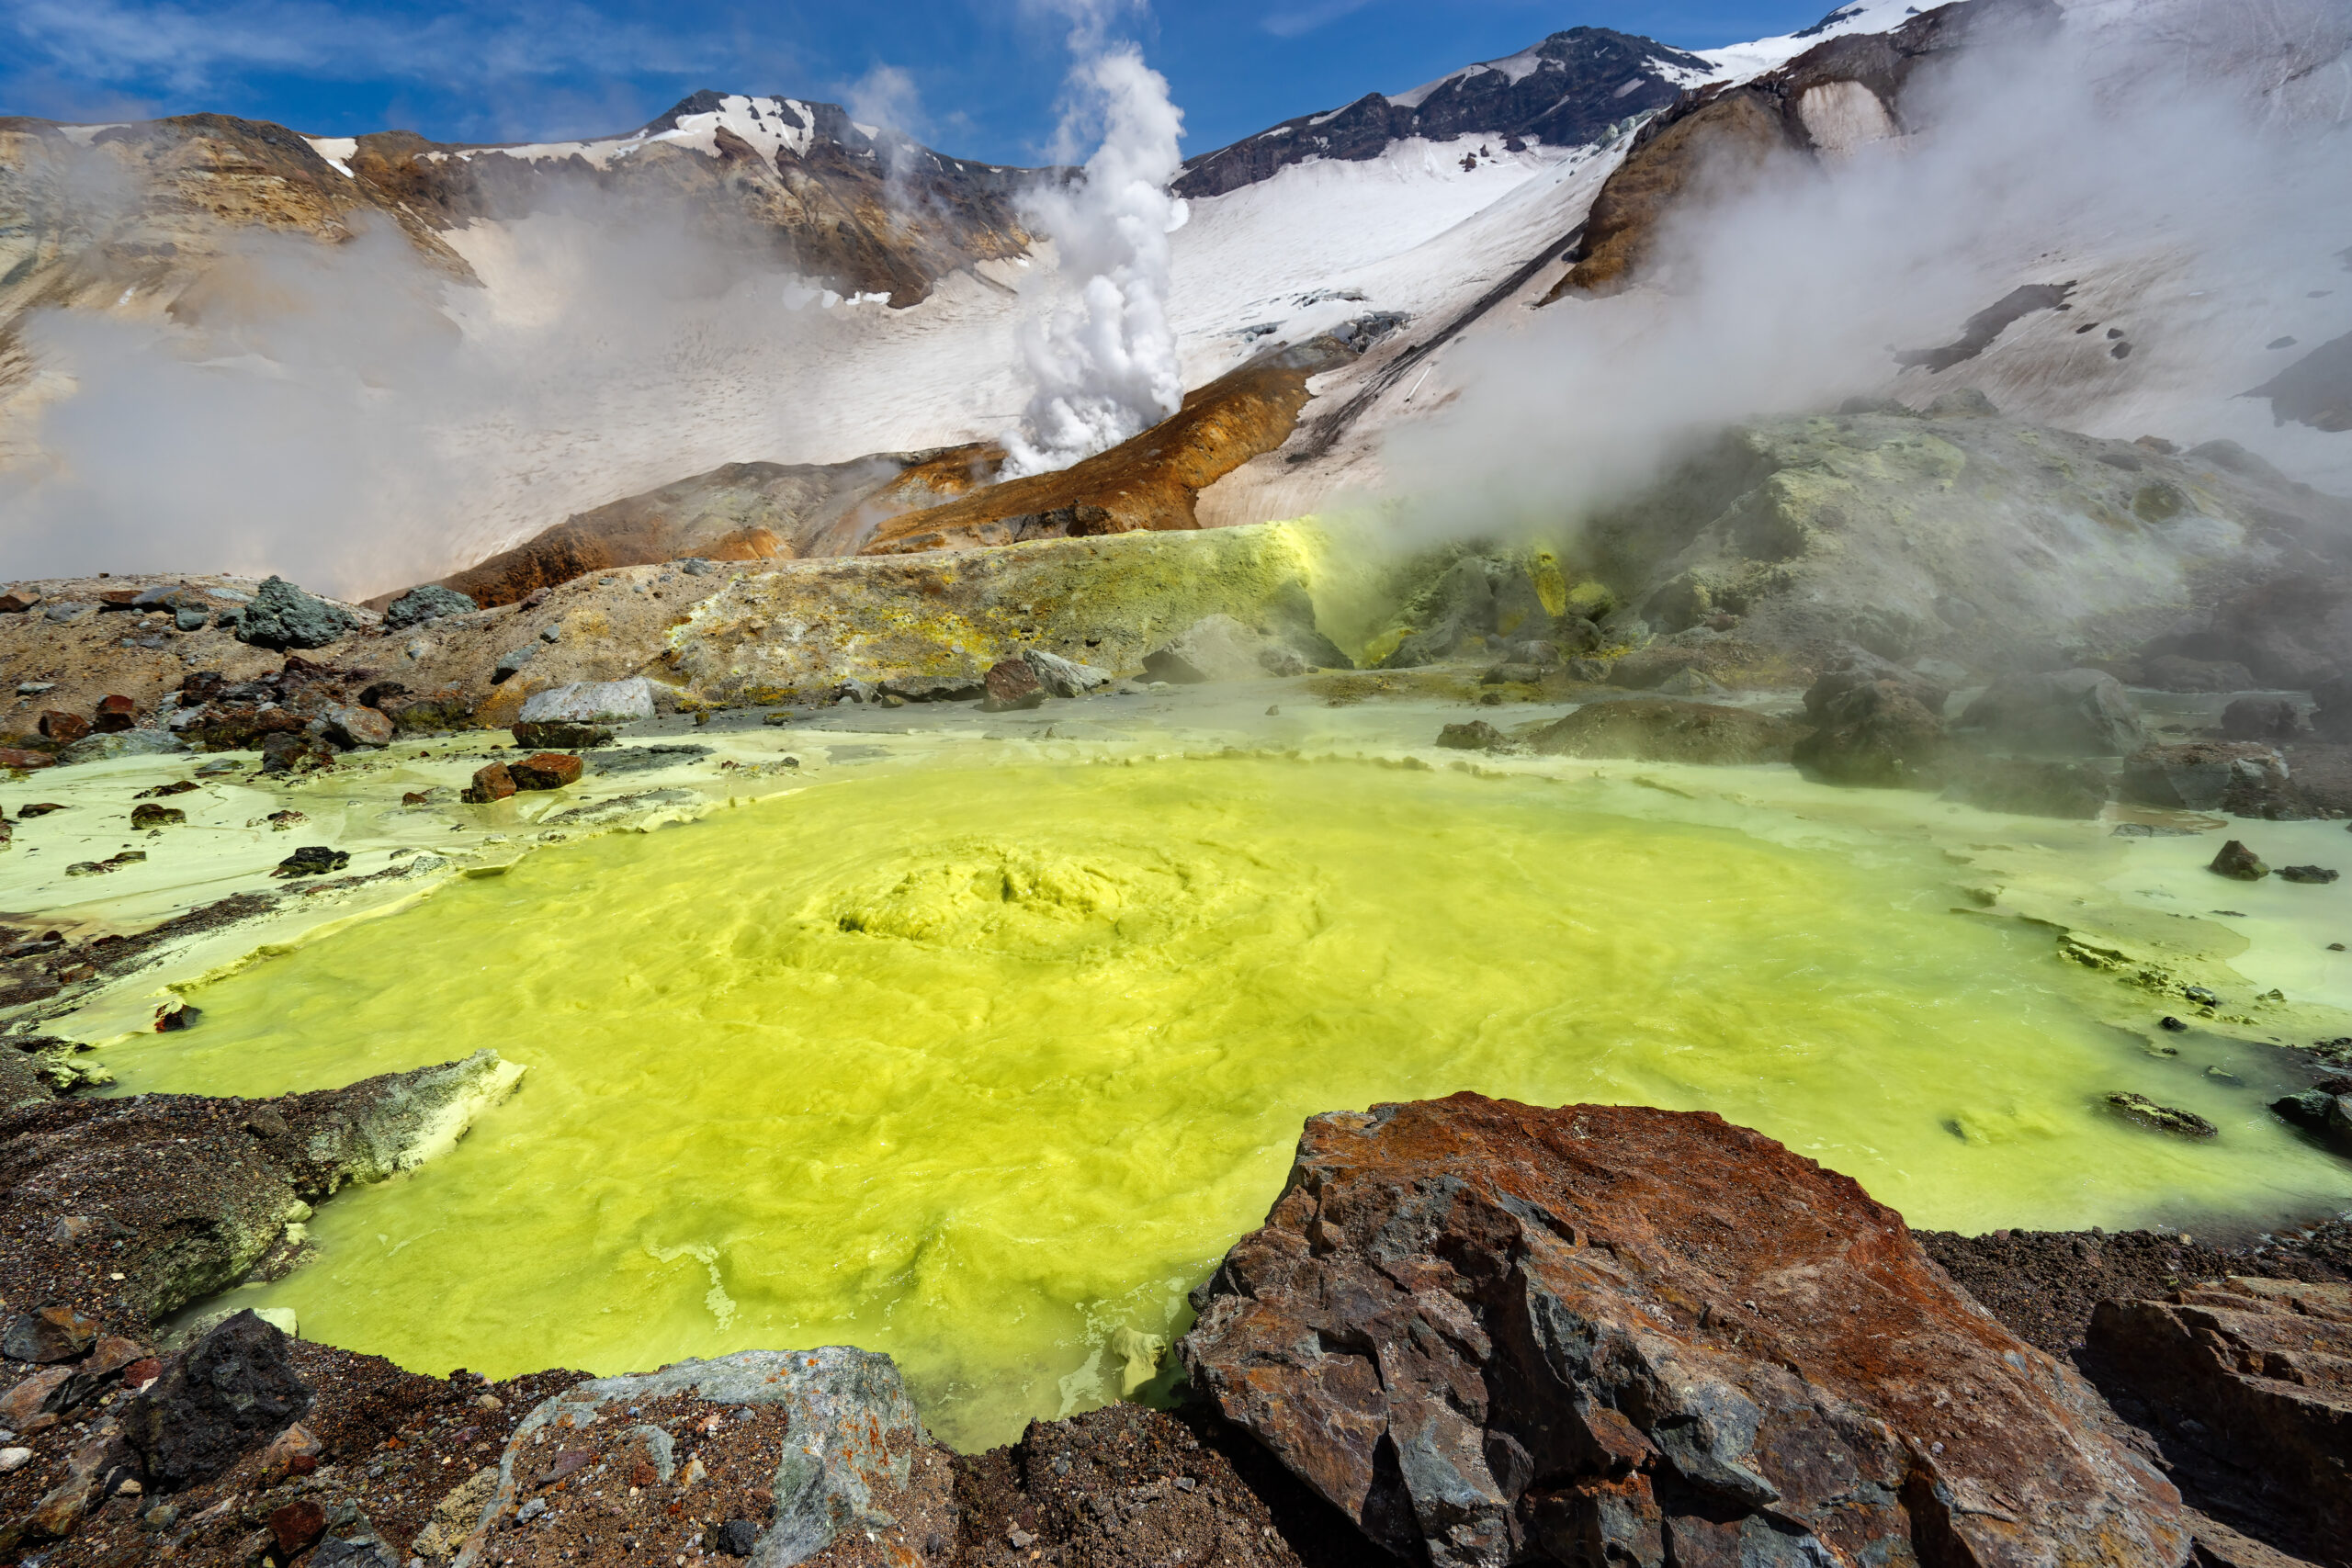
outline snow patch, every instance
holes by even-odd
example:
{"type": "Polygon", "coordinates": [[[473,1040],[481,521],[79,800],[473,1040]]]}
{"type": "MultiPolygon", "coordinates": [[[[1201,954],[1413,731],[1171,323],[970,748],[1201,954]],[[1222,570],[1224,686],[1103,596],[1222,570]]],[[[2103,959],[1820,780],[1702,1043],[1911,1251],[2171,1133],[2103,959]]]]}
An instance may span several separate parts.
{"type": "Polygon", "coordinates": [[[1706,80],[1742,83],[1781,66],[1831,39],[1855,33],[1883,33],[1900,27],[1917,14],[1933,7],[1933,0],[1854,0],[1809,28],[1792,34],[1693,52],[1715,69],[1706,80]]]}
{"type": "Polygon", "coordinates": [[[61,125],[56,128],[61,134],[76,146],[87,148],[96,135],[107,130],[126,128],[126,122],[111,122],[104,124],[80,125],[61,125]]]}
{"type": "Polygon", "coordinates": [[[304,138],[307,143],[325,161],[346,177],[356,178],[347,162],[356,152],[356,139],[348,137],[336,138],[304,138]]]}

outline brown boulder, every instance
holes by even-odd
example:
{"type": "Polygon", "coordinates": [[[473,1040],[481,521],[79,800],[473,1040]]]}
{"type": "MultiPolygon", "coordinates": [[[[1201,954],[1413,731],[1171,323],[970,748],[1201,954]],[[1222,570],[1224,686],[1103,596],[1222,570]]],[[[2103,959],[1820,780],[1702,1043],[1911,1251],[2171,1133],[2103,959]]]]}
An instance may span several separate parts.
{"type": "Polygon", "coordinates": [[[375,749],[389,745],[394,735],[394,726],[390,718],[372,707],[350,705],[333,705],[323,714],[326,738],[336,745],[350,749],[375,749]]]}
{"type": "Polygon", "coordinates": [[[50,1305],[17,1316],[0,1335],[0,1354],[13,1360],[47,1364],[74,1359],[92,1348],[99,1325],[69,1306],[50,1305]]]}
{"type": "Polygon", "coordinates": [[[2301,819],[2315,814],[2278,751],[2267,745],[2247,741],[2197,741],[2145,747],[2127,759],[2121,775],[2121,797],[2129,803],[2164,807],[2224,811],[2233,815],[2275,819],[2301,819]]]}
{"type": "Polygon", "coordinates": [[[574,750],[609,745],[615,737],[611,728],[566,720],[518,721],[510,728],[518,746],[537,750],[574,750]]]}
{"type": "Polygon", "coordinates": [[[1200,1318],[1179,1348],[1193,1383],[1384,1547],[1439,1565],[1523,1562],[2068,1564],[2177,1568],[2191,1551],[2177,1493],[2152,1466],[2110,1435],[2102,1404],[2076,1373],[2017,1339],[1936,1269],[1896,1215],[1842,1177],[1712,1114],[1589,1105],[1540,1109],[1466,1094],[1309,1120],[1283,1196],[1192,1298],[1200,1318]]]}
{"type": "Polygon", "coordinates": [[[101,699],[94,711],[92,728],[96,733],[118,733],[135,728],[137,716],[136,704],[129,697],[118,694],[109,694],[101,699]]]}
{"type": "Polygon", "coordinates": [[[1709,764],[1739,764],[1789,761],[1803,730],[1790,722],[1740,708],[1664,698],[1594,702],[1528,736],[1528,744],[1538,754],[1601,759],[1611,758],[1709,764]]]}
{"type": "Polygon", "coordinates": [[[55,759],[47,753],[13,747],[0,747],[0,768],[15,770],[35,770],[54,766],[55,759]]]}
{"type": "Polygon", "coordinates": [[[516,790],[541,791],[560,789],[577,782],[583,772],[583,761],[577,756],[560,752],[541,751],[523,760],[505,764],[516,790]]]}
{"type": "Polygon", "coordinates": [[[39,733],[45,739],[62,745],[70,744],[85,737],[92,732],[91,721],[78,715],[54,710],[47,710],[40,715],[38,723],[39,733]]]}
{"type": "Polygon", "coordinates": [[[1796,744],[1792,760],[1826,779],[1839,784],[1891,787],[1932,787],[1940,782],[1949,739],[1943,720],[1920,700],[1925,690],[1889,680],[1854,683],[1824,703],[1819,711],[1824,727],[1796,744]]]}
{"type": "Polygon", "coordinates": [[[469,784],[460,797],[469,804],[485,804],[510,797],[517,792],[518,785],[506,763],[492,762],[476,771],[469,784]]]}
{"type": "Polygon", "coordinates": [[[987,693],[986,706],[991,711],[1035,707],[1042,705],[1046,694],[1035,672],[1025,660],[1016,658],[999,661],[989,670],[983,679],[987,693]]]}
{"type": "Polygon", "coordinates": [[[469,727],[473,718],[473,703],[457,688],[442,687],[422,692],[399,691],[380,695],[376,705],[401,733],[456,729],[469,727]]]}
{"type": "Polygon", "coordinates": [[[2177,1292],[2167,1302],[2107,1300],[2095,1308],[2087,1337],[2091,1364],[2104,1387],[2141,1402],[2171,1453],[2188,1460],[2195,1472],[2258,1476],[2264,1502],[2307,1535],[2305,1547],[2333,1562],[2352,1537],[2352,1285],[2231,1278],[2213,1285],[2177,1292]]]}

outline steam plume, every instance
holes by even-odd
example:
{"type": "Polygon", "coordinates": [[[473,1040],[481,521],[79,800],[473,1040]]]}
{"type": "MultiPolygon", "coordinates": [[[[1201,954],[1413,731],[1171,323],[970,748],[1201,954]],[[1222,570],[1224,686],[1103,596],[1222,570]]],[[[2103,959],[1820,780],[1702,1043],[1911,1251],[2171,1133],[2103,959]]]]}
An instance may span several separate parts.
{"type": "Polygon", "coordinates": [[[1035,198],[1032,218],[1056,243],[1061,276],[1080,279],[1075,300],[1062,302],[1023,329],[1021,351],[1033,389],[1021,429],[1008,436],[1007,477],[1055,470],[1124,441],[1178,410],[1183,394],[1174,332],[1168,320],[1171,233],[1185,222],[1186,206],[1167,188],[1181,169],[1182,113],[1170,101],[1167,84],[1131,43],[1103,44],[1098,26],[1080,17],[1070,41],[1082,56],[1070,73],[1075,98],[1062,134],[1073,141],[1082,126],[1100,121],[1102,139],[1076,182],[1035,198]]]}

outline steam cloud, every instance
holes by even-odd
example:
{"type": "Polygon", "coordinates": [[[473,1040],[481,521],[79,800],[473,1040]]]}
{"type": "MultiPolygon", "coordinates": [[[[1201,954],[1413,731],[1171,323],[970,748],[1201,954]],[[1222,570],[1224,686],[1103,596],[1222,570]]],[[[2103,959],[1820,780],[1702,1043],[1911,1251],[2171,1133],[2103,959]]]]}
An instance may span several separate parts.
{"type": "Polygon", "coordinates": [[[1076,140],[1081,127],[1100,122],[1102,139],[1077,181],[1033,198],[1031,220],[1056,243],[1060,275],[1080,279],[1075,298],[1024,325],[1020,350],[1033,389],[1021,429],[1008,435],[1005,478],[1057,470],[1126,440],[1180,408],[1183,389],[1175,337],[1167,314],[1171,272],[1170,236],[1186,221],[1186,204],[1167,189],[1181,170],[1182,114],[1170,100],[1167,84],[1132,43],[1104,44],[1099,15],[1080,13],[1070,36],[1080,57],[1069,77],[1076,99],[1062,126],[1065,141],[1076,140]]]}
{"type": "Polygon", "coordinates": [[[2170,0],[2130,6],[2077,5],[2062,37],[2040,47],[1975,51],[1913,86],[1924,130],[1753,174],[1724,169],[1659,234],[1647,282],[1617,299],[1564,300],[1449,351],[1438,377],[1455,389],[1439,417],[1396,427],[1381,449],[1390,488],[1379,509],[1401,533],[1420,538],[1569,526],[1641,490],[1722,426],[1754,417],[1820,411],[1852,394],[1898,395],[1917,404],[1955,387],[1978,387],[2007,412],[2109,436],[2231,437],[2323,487],[2352,489],[2352,438],[2274,423],[2268,406],[2239,396],[2293,357],[2267,348],[2281,334],[2312,346],[2352,328],[2343,261],[2352,189],[2352,108],[2340,60],[2352,20],[2328,0],[2290,0],[2262,8],[2170,0]],[[1892,351],[1951,343],[1963,321],[2020,284],[2082,279],[2071,313],[2030,319],[2009,332],[2062,338],[2075,350],[1969,362],[1939,374],[1898,371],[1892,351]],[[2106,326],[2129,333],[2132,364],[2109,361],[2106,326]],[[2086,339],[2065,335],[2094,319],[2103,331],[2086,339]]]}

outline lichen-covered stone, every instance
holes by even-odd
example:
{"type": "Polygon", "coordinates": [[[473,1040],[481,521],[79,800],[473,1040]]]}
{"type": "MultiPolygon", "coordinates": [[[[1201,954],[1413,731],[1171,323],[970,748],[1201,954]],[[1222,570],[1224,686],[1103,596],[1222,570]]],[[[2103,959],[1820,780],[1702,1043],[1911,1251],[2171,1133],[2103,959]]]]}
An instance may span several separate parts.
{"type": "Polygon", "coordinates": [[[465,593],[435,584],[425,584],[412,589],[390,604],[385,611],[385,626],[394,629],[404,629],[449,615],[469,613],[480,608],[475,601],[465,593]]]}
{"type": "Polygon", "coordinates": [[[310,594],[275,574],[265,581],[240,614],[236,635],[240,640],[254,646],[277,649],[321,648],[338,640],[357,624],[354,615],[341,607],[310,594]]]}

